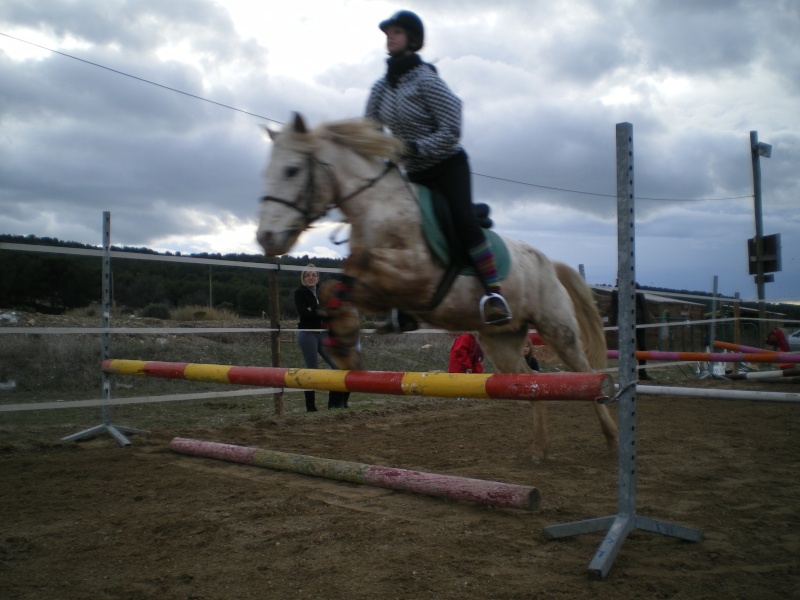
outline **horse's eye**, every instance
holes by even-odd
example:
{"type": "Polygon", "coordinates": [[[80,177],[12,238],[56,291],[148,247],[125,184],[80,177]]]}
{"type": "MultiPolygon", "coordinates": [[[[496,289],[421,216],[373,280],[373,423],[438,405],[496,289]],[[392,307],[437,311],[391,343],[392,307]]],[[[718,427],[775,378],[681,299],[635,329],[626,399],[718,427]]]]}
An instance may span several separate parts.
{"type": "Polygon", "coordinates": [[[288,166],[285,170],[285,177],[288,178],[292,178],[299,173],[300,169],[299,167],[295,166],[288,166]]]}

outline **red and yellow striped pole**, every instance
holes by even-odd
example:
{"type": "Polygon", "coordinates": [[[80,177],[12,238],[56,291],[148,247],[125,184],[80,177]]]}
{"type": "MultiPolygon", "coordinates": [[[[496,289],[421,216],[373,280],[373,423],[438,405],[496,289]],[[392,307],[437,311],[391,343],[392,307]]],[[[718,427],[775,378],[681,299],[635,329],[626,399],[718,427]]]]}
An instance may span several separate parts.
{"type": "Polygon", "coordinates": [[[459,374],[435,372],[394,372],[226,366],[222,365],[113,359],[102,362],[102,370],[108,374],[145,376],[242,385],[417,396],[457,397],[484,399],[525,400],[604,400],[614,394],[613,378],[602,373],[514,374],[459,374]]]}

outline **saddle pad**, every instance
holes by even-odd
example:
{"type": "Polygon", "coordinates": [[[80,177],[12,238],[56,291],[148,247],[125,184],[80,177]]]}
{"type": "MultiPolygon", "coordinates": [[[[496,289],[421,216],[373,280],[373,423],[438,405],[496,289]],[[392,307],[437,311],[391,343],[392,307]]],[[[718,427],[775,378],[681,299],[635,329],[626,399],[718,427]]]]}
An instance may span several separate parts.
{"type": "MultiPolygon", "coordinates": [[[[440,228],[434,212],[432,195],[429,188],[421,185],[416,185],[417,193],[417,200],[421,211],[424,236],[432,252],[446,265],[450,263],[450,252],[445,238],[440,228]]],[[[510,267],[510,256],[507,246],[500,236],[490,229],[484,229],[484,234],[491,244],[495,257],[499,276],[501,280],[507,278],[510,267]]],[[[471,276],[478,276],[477,270],[471,265],[465,265],[459,274],[471,276]]]]}

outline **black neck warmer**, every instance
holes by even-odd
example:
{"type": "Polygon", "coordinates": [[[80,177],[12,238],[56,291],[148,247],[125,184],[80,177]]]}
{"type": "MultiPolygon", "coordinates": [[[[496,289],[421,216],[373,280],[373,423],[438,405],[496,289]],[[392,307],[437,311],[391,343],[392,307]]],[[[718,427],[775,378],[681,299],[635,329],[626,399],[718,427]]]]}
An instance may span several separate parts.
{"type": "Polygon", "coordinates": [[[423,63],[418,54],[412,53],[394,57],[387,58],[387,71],[386,78],[392,88],[396,87],[398,82],[401,77],[413,69],[423,63]]]}

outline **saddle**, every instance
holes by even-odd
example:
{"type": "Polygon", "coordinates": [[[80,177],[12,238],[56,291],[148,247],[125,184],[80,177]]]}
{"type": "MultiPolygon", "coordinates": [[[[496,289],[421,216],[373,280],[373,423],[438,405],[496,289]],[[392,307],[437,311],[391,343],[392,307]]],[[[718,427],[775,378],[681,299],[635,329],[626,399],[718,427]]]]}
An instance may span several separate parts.
{"type": "MultiPolygon", "coordinates": [[[[471,262],[466,249],[456,235],[449,206],[440,193],[421,185],[416,185],[417,193],[417,201],[421,211],[423,232],[427,243],[432,252],[446,267],[445,272],[431,300],[424,310],[431,311],[440,303],[451,287],[457,275],[479,276],[471,262]]],[[[510,256],[507,246],[500,236],[490,229],[493,223],[489,216],[490,210],[488,205],[482,203],[472,205],[476,217],[493,249],[500,279],[507,277],[510,267],[510,256]]]]}

